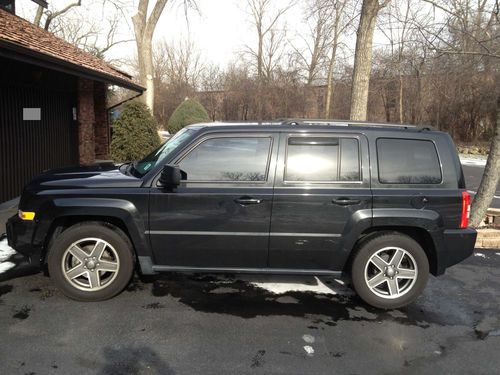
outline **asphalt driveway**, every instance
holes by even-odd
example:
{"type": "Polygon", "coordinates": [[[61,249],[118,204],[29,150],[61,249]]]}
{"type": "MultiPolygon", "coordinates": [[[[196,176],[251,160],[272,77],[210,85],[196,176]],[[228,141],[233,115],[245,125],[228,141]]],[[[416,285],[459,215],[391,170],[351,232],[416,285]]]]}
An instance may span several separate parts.
{"type": "Polygon", "coordinates": [[[448,271],[445,276],[431,279],[423,295],[411,307],[387,312],[373,309],[360,302],[345,284],[348,280],[256,276],[252,277],[171,274],[143,280],[134,279],[125,292],[110,301],[98,303],[80,303],[66,299],[44,275],[38,274],[14,278],[10,271],[3,274],[0,284],[0,361],[3,373],[8,374],[256,374],[312,374],[419,373],[488,374],[497,373],[500,366],[500,250],[484,250],[448,271]]]}

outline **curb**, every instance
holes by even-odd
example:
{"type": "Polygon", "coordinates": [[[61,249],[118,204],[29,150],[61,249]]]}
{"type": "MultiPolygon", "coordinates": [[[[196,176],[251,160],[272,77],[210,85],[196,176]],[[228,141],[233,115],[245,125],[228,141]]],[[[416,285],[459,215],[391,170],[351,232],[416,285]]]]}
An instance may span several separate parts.
{"type": "Polygon", "coordinates": [[[500,249],[500,230],[496,229],[478,229],[477,232],[478,233],[475,246],[477,248],[500,249]]]}

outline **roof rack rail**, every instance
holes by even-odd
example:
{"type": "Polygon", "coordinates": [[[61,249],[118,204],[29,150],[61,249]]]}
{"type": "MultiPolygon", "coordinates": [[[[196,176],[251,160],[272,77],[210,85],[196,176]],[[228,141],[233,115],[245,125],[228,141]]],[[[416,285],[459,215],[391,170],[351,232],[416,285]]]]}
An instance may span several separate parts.
{"type": "Polygon", "coordinates": [[[357,126],[380,127],[391,127],[409,129],[429,130],[433,130],[433,128],[429,126],[420,126],[408,124],[383,123],[381,122],[360,121],[346,120],[324,119],[290,118],[284,118],[280,119],[277,119],[277,121],[284,125],[322,125],[345,126],[357,126]]]}

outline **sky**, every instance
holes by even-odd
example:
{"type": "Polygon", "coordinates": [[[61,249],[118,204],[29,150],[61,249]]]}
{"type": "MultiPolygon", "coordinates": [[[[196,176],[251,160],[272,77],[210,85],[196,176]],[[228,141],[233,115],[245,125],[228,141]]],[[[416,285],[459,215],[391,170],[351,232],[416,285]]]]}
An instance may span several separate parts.
{"type": "MultiPolygon", "coordinates": [[[[190,38],[201,55],[203,62],[218,65],[223,68],[238,60],[246,45],[255,46],[256,42],[255,30],[252,24],[246,0],[196,0],[200,12],[189,10],[187,21],[185,14],[182,0],[169,0],[155,31],[154,40],[165,39],[170,42],[176,42],[190,38]]],[[[302,36],[307,35],[308,31],[304,11],[304,0],[296,0],[296,5],[287,11],[278,28],[286,29],[287,40],[300,49],[304,47],[302,36]]],[[[106,16],[102,12],[102,6],[94,4],[101,4],[104,0],[83,0],[83,5],[67,13],[64,17],[74,17],[78,20],[88,17],[102,22],[106,22],[106,16]]],[[[123,16],[120,21],[119,38],[125,40],[134,38],[131,18],[136,12],[137,0],[118,0],[128,5],[121,9],[123,16]]],[[[106,55],[107,60],[116,60],[133,57],[135,53],[135,42],[130,42],[115,46],[106,55]]],[[[30,0],[17,0],[16,9],[19,16],[32,20],[36,11],[37,5],[30,0]]],[[[343,59],[352,60],[355,43],[355,35],[354,30],[342,41],[347,47],[343,49],[343,59]]],[[[75,0],[49,0],[49,3],[57,4],[59,9],[75,0]]],[[[273,0],[273,6],[277,8],[284,7],[289,4],[291,0],[273,0]]],[[[378,30],[375,35],[375,44],[380,46],[387,42],[378,30]]],[[[150,0],[150,12],[155,1],[150,0]]]]}
{"type": "MultiPolygon", "coordinates": [[[[164,38],[168,41],[176,41],[190,37],[205,60],[223,67],[238,58],[238,54],[243,51],[246,45],[254,45],[256,41],[254,30],[245,0],[197,0],[199,11],[189,10],[187,21],[181,0],[170,0],[165,9],[155,30],[154,39],[159,40],[164,38]]],[[[287,27],[287,38],[295,40],[294,44],[301,42],[298,36],[307,32],[307,27],[304,23],[304,16],[301,4],[299,0],[297,5],[290,9],[284,17],[280,27],[287,27]]],[[[124,17],[120,28],[120,32],[123,39],[133,39],[133,31],[131,18],[135,13],[134,5],[123,9],[124,17]]],[[[37,5],[30,0],[17,0],[17,10],[19,16],[32,20],[36,10],[37,5]]],[[[130,56],[134,51],[135,47],[134,43],[120,44],[111,50],[108,57],[112,59],[130,56]]],[[[99,19],[103,19],[100,7],[92,7],[86,8],[82,7],[79,11],[87,16],[99,19]]],[[[275,6],[286,6],[290,0],[274,0],[275,6]]],[[[61,7],[74,1],[72,0],[58,0],[61,7]]],[[[83,0],[85,7],[85,2],[91,3],[91,0],[83,0]]],[[[130,1],[130,4],[137,4],[137,1],[130,1]]],[[[151,1],[150,10],[155,2],[151,1]]]]}

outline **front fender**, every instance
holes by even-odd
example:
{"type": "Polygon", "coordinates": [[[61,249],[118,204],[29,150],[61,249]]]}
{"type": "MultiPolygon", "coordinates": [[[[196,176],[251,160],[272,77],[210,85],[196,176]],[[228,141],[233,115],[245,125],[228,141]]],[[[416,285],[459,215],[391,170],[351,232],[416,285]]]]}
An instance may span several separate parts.
{"type": "Polygon", "coordinates": [[[82,217],[110,217],[115,218],[123,222],[126,228],[138,255],[152,256],[151,250],[147,239],[145,235],[145,223],[136,206],[131,202],[123,199],[103,198],[57,198],[43,205],[40,210],[41,214],[39,218],[40,226],[33,241],[34,245],[42,245],[50,228],[56,219],[75,216],[82,217]]]}

